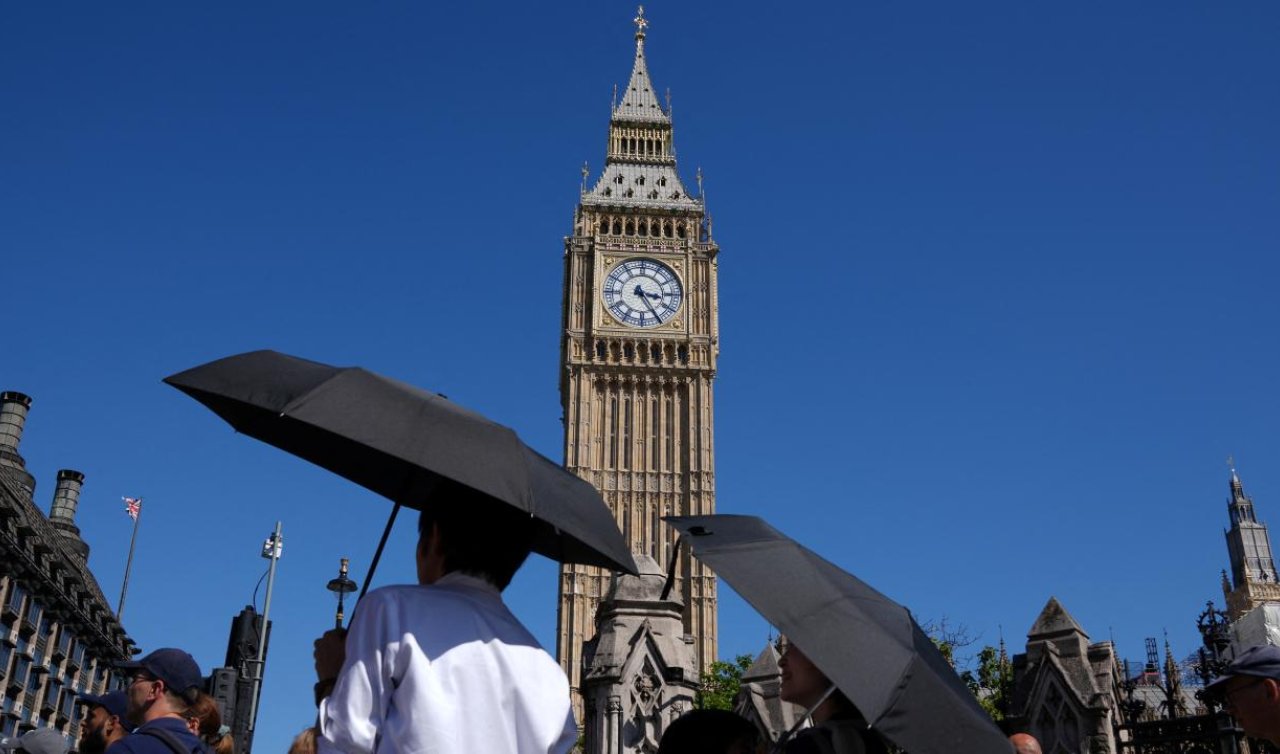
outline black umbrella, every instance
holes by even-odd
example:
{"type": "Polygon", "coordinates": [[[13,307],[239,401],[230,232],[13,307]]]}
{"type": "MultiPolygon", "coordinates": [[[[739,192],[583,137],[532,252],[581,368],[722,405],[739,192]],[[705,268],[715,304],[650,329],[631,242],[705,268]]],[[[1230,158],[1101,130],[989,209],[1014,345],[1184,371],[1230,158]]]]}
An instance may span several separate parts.
{"type": "Polygon", "coordinates": [[[420,509],[441,479],[451,480],[529,514],[539,522],[533,550],[558,561],[593,565],[634,574],[636,569],[617,524],[598,492],[588,483],[528,447],[510,429],[463,408],[441,396],[356,367],[339,368],[270,351],[257,351],[224,358],[168,377],[164,381],[201,402],[239,431],[332,471],[395,502],[391,520],[401,505],[420,509]]]}
{"type": "Polygon", "coordinates": [[[802,648],[804,653],[858,708],[874,729],[910,754],[1009,754],[1011,746],[941,653],[901,605],[782,534],[760,518],[750,516],[714,515],[665,518],[689,541],[693,554],[746,599],[757,611],[802,648]]]}

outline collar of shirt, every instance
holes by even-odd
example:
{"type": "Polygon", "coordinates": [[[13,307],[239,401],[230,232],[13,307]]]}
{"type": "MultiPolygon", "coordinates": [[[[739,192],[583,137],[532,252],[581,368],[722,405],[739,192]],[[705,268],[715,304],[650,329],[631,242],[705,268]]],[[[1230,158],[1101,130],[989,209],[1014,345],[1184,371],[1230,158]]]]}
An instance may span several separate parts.
{"type": "Polygon", "coordinates": [[[467,589],[478,591],[499,600],[501,599],[501,591],[491,582],[483,578],[460,572],[456,571],[446,574],[431,584],[431,586],[443,586],[467,589]]]}

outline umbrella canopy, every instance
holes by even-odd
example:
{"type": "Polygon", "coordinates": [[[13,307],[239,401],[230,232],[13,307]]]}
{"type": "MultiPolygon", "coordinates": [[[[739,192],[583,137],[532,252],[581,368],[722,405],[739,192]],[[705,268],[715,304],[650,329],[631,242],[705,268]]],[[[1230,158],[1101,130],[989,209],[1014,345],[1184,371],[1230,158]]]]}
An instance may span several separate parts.
{"type": "Polygon", "coordinates": [[[687,539],[694,555],[745,598],[757,611],[802,648],[805,655],[856,705],[874,729],[910,754],[1009,754],[1011,746],[941,653],[901,605],[782,534],[760,518],[750,516],[714,515],[665,518],[687,539]]]}
{"type": "Polygon", "coordinates": [[[203,403],[238,431],[296,455],[405,506],[421,509],[442,477],[465,486],[529,514],[539,522],[533,550],[561,562],[588,564],[633,574],[637,571],[618,526],[599,493],[590,484],[526,446],[510,429],[455,404],[440,395],[355,367],[339,368],[270,351],[256,351],[221,359],[168,377],[164,381],[203,403]]]}

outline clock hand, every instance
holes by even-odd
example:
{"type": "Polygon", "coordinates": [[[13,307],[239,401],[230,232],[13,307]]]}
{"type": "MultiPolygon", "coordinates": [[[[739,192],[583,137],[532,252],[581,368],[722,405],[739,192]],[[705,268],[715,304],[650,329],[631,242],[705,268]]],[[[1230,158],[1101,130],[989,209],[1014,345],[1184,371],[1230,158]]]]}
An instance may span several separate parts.
{"type": "Polygon", "coordinates": [[[655,318],[659,318],[656,310],[649,298],[648,294],[645,294],[642,299],[651,312],[655,318]]]}
{"type": "Polygon", "coordinates": [[[637,284],[634,290],[634,295],[648,299],[661,300],[664,296],[660,293],[650,293],[644,290],[640,284],[637,284]]]}
{"type": "Polygon", "coordinates": [[[637,284],[634,290],[634,295],[646,298],[650,298],[656,300],[661,300],[663,297],[661,293],[656,294],[645,291],[640,284],[637,284]]]}

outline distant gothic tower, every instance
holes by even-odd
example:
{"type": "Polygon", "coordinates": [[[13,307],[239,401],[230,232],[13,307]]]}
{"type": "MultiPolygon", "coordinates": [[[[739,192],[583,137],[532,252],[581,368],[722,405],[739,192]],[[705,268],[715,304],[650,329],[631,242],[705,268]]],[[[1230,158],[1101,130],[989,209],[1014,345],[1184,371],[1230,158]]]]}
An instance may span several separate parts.
{"type": "MultiPolygon", "coordinates": [[[[613,105],[605,167],[590,189],[586,167],[571,236],[565,238],[561,392],[565,426],[565,466],[600,489],[633,551],[650,557],[667,568],[675,541],[674,532],[661,521],[662,516],[714,513],[713,390],[718,348],[716,247],[701,192],[691,196],[677,173],[670,107],[660,103],[647,72],[644,47],[647,22],[641,9],[637,19],[635,62],[627,90],[613,105]]],[[[578,711],[583,642],[594,634],[597,606],[609,587],[611,574],[596,567],[564,565],[560,576],[557,655],[573,686],[578,711]]],[[[677,587],[683,606],[682,624],[701,670],[715,659],[717,629],[715,576],[684,550],[677,565],[677,587]]]]}
{"type": "Polygon", "coordinates": [[[1252,499],[1244,493],[1241,481],[1233,468],[1231,474],[1228,510],[1231,526],[1225,533],[1231,564],[1231,579],[1223,578],[1223,588],[1229,616],[1234,620],[1263,602],[1280,602],[1280,590],[1267,527],[1256,519],[1252,499]]]}

